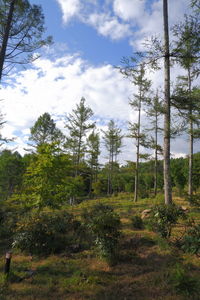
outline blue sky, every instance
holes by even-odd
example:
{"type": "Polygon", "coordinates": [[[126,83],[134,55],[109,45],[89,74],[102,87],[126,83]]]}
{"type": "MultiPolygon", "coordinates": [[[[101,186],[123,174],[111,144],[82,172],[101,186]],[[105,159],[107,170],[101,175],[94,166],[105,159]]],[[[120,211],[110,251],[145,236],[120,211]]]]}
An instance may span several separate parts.
{"type": "MultiPolygon", "coordinates": [[[[30,129],[41,114],[48,111],[56,121],[58,127],[65,132],[64,123],[64,115],[69,113],[84,96],[88,105],[92,108],[99,130],[106,130],[109,119],[114,119],[126,134],[126,122],[137,120],[137,112],[131,110],[129,106],[129,100],[137,90],[128,80],[124,78],[114,66],[119,65],[123,56],[130,56],[134,50],[142,50],[145,39],[155,35],[162,37],[162,0],[31,0],[32,3],[41,5],[45,16],[46,35],[53,35],[54,44],[48,48],[42,50],[40,59],[20,70],[16,68],[13,73],[4,79],[8,84],[1,90],[2,110],[7,121],[2,133],[8,137],[16,137],[15,143],[7,146],[12,149],[13,147],[23,154],[29,137],[30,129]]],[[[169,0],[169,20],[170,26],[183,19],[184,13],[189,10],[189,0],[169,0]]],[[[185,137],[180,137],[178,141],[172,141],[172,153],[176,156],[187,153],[187,141],[185,137]]],[[[125,139],[123,153],[120,160],[131,160],[135,158],[133,141],[125,139]]],[[[155,73],[149,72],[147,76],[151,79],[154,88],[163,85],[163,77],[162,70],[155,73]]],[[[172,81],[178,74],[183,74],[183,70],[177,68],[172,70],[172,81]]],[[[146,118],[143,114],[143,123],[146,118]]]]}
{"type": "MultiPolygon", "coordinates": [[[[45,0],[31,0],[32,3],[41,5],[43,9],[45,16],[45,22],[47,29],[47,34],[52,35],[55,43],[64,43],[68,46],[68,51],[72,53],[79,52],[83,58],[89,61],[94,64],[110,63],[117,66],[120,62],[123,56],[130,56],[132,53],[132,48],[129,44],[128,37],[126,36],[122,37],[119,39],[111,39],[98,33],[95,28],[88,24],[82,22],[76,17],[70,18],[68,22],[64,23],[62,19],[63,14],[60,6],[58,2],[54,0],[48,0],[48,5],[44,5],[45,0]]],[[[103,4],[104,1],[98,1],[103,4]]]]}

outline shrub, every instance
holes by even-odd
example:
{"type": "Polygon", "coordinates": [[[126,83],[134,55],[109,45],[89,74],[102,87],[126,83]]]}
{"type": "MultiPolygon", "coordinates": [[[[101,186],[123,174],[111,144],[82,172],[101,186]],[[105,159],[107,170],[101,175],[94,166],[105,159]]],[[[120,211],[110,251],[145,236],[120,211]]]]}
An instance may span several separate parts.
{"type": "Polygon", "coordinates": [[[153,231],[157,232],[164,238],[168,238],[171,236],[171,232],[172,228],[177,222],[179,218],[186,218],[186,216],[184,212],[181,207],[175,205],[175,204],[168,205],[160,204],[162,205],[157,205],[153,207],[148,221],[148,225],[153,231]]]}
{"type": "Polygon", "coordinates": [[[136,215],[132,217],[131,220],[132,227],[135,229],[143,229],[144,227],[143,221],[141,217],[136,215]]]}
{"type": "Polygon", "coordinates": [[[174,288],[177,293],[186,295],[188,297],[197,293],[198,291],[198,284],[199,286],[198,280],[194,277],[192,277],[182,265],[178,264],[176,264],[174,269],[172,271],[170,276],[170,280],[174,288]]]}
{"type": "Polygon", "coordinates": [[[12,239],[14,229],[16,225],[17,220],[19,213],[20,212],[15,210],[10,209],[10,210],[2,205],[2,207],[0,207],[0,237],[4,239],[6,238],[7,241],[11,239],[12,239]]]}
{"type": "Polygon", "coordinates": [[[64,211],[42,211],[40,212],[35,212],[31,213],[28,217],[23,218],[17,225],[15,239],[14,237],[13,247],[16,247],[23,251],[33,254],[40,255],[45,255],[54,253],[58,253],[64,250],[70,250],[74,244],[79,243],[80,235],[80,223],[74,219],[72,215],[64,211]]]}
{"type": "Polygon", "coordinates": [[[120,230],[120,219],[118,215],[114,212],[111,206],[101,204],[97,204],[89,211],[85,210],[82,216],[86,225],[94,240],[95,245],[96,245],[100,255],[103,258],[111,265],[116,263],[118,254],[118,246],[120,235],[119,228],[120,230]]]}
{"type": "Polygon", "coordinates": [[[188,196],[187,194],[186,199],[190,204],[191,206],[195,206],[199,207],[200,205],[200,195],[198,194],[193,195],[195,194],[189,196],[189,194],[188,196]]]}
{"type": "Polygon", "coordinates": [[[182,245],[182,249],[186,252],[198,255],[200,255],[200,224],[192,224],[194,225],[190,228],[188,230],[186,234],[183,238],[182,245]]]}

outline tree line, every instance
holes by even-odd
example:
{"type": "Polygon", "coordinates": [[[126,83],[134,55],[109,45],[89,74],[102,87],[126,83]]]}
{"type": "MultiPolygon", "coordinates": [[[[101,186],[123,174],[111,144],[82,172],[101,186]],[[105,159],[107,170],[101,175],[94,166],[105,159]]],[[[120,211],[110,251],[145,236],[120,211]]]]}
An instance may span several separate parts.
{"type": "MultiPolygon", "coordinates": [[[[149,159],[149,149],[146,154],[141,153],[141,147],[154,150],[154,195],[157,194],[158,182],[159,154],[163,159],[163,174],[165,203],[169,205],[172,201],[172,190],[173,168],[169,165],[173,163],[170,157],[170,144],[171,138],[186,131],[189,138],[188,169],[188,196],[192,197],[195,189],[194,178],[196,176],[194,162],[194,141],[200,137],[199,127],[200,91],[196,80],[199,75],[200,28],[199,15],[199,0],[191,1],[192,14],[185,16],[184,21],[172,27],[169,38],[168,9],[168,0],[163,0],[163,42],[156,37],[147,42],[146,50],[140,53],[134,53],[132,57],[124,59],[124,64],[120,69],[121,73],[130,79],[137,91],[130,100],[130,106],[138,113],[137,122],[129,124],[129,131],[126,135],[135,140],[136,148],[136,163],[130,164],[134,175],[134,201],[137,201],[141,183],[142,165],[141,160],[149,159]],[[160,68],[160,60],[164,61],[164,83],[162,91],[153,91],[152,84],[147,75],[149,68],[156,72],[160,68]],[[185,72],[185,76],[178,76],[177,81],[173,90],[170,79],[170,72],[172,65],[181,67],[185,72]],[[148,117],[150,126],[144,127],[140,117],[144,111],[148,117]],[[172,127],[172,114],[181,122],[176,126],[172,127]],[[158,145],[159,135],[163,136],[163,145],[158,145]],[[161,117],[164,121],[161,127],[161,117]]],[[[21,191],[22,199],[27,204],[40,206],[44,203],[59,203],[58,199],[69,197],[71,204],[83,192],[92,193],[100,184],[98,180],[99,172],[107,174],[104,189],[108,195],[115,191],[115,180],[123,167],[119,166],[117,159],[122,147],[123,135],[113,119],[109,122],[107,131],[102,133],[105,146],[108,155],[108,163],[101,167],[98,159],[100,152],[100,136],[91,120],[93,113],[83,97],[72,113],[67,116],[65,125],[69,134],[67,138],[56,126],[50,115],[46,113],[39,118],[31,129],[30,141],[35,150],[32,154],[25,155],[26,169],[22,180],[21,191]]],[[[31,53],[45,45],[50,45],[52,41],[51,37],[42,38],[45,31],[44,18],[41,7],[37,5],[31,5],[28,0],[1,0],[0,5],[1,22],[0,39],[1,43],[0,52],[0,80],[6,75],[15,64],[22,64],[30,62],[37,58],[31,53]]],[[[13,188],[10,189],[12,195],[13,188]]]]}
{"type": "MultiPolygon", "coordinates": [[[[134,193],[134,199],[135,201],[136,186],[133,182],[137,183],[137,197],[142,198],[154,197],[163,193],[163,184],[164,180],[163,171],[163,161],[162,156],[158,159],[155,155],[159,149],[155,145],[155,141],[147,134],[148,141],[142,143],[143,146],[152,147],[155,152],[151,159],[149,154],[143,154],[143,162],[139,162],[127,161],[124,165],[120,165],[118,161],[118,155],[122,150],[124,136],[114,120],[110,120],[107,126],[107,130],[102,131],[102,138],[100,138],[100,133],[97,129],[95,124],[92,120],[93,113],[90,107],[86,103],[83,97],[70,114],[66,115],[65,120],[65,127],[68,133],[66,136],[56,125],[56,124],[49,113],[45,113],[38,118],[35,123],[30,129],[30,134],[27,153],[23,157],[17,152],[12,153],[11,151],[7,150],[2,151],[0,155],[0,195],[1,201],[7,201],[17,205],[22,205],[27,209],[48,207],[58,208],[65,204],[74,204],[86,198],[92,198],[100,196],[108,196],[115,195],[121,192],[134,193]],[[103,165],[99,159],[101,151],[100,143],[104,145],[106,153],[106,161],[103,165]],[[134,180],[137,175],[137,182],[134,180]]],[[[183,196],[184,190],[189,184],[189,156],[186,158],[171,159],[171,165],[172,185],[177,195],[183,196]]],[[[200,185],[199,179],[200,169],[200,153],[196,153],[193,157],[193,189],[196,193],[200,185]]],[[[131,128],[131,136],[138,142],[138,134],[133,135],[133,129],[131,128]]],[[[144,138],[144,135],[140,132],[140,139],[144,138]]],[[[162,149],[160,149],[160,154],[162,155],[162,149]]],[[[138,143],[136,148],[138,152],[138,143]]]]}

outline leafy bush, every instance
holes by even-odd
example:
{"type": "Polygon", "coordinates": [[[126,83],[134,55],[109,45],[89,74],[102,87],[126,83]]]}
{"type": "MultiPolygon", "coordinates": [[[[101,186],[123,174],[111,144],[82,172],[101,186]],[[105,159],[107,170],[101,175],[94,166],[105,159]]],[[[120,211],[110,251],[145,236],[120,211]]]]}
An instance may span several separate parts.
{"type": "Polygon", "coordinates": [[[194,225],[190,228],[188,230],[186,234],[183,238],[182,245],[182,249],[186,252],[198,255],[200,255],[200,224],[192,224],[194,225]]]}
{"type": "Polygon", "coordinates": [[[198,281],[196,278],[191,276],[188,272],[182,265],[178,264],[176,264],[174,269],[172,271],[170,277],[170,281],[172,284],[172,285],[177,293],[186,295],[188,297],[197,293],[199,289],[198,290],[198,285],[199,285],[198,281]]]}
{"type": "Polygon", "coordinates": [[[135,229],[143,229],[144,226],[142,218],[139,216],[136,215],[132,217],[131,220],[132,227],[135,229]]]}
{"type": "Polygon", "coordinates": [[[187,194],[186,199],[190,204],[191,206],[195,206],[199,207],[200,205],[200,195],[198,194],[193,195],[195,194],[189,196],[189,194],[188,196],[187,194]]]}
{"type": "Polygon", "coordinates": [[[16,225],[17,220],[19,213],[19,211],[15,211],[12,209],[8,210],[8,208],[7,208],[2,205],[2,207],[0,207],[0,237],[4,239],[5,237],[7,241],[12,239],[14,229],[16,225]]]}
{"type": "Polygon", "coordinates": [[[118,215],[114,212],[111,206],[101,204],[97,204],[89,211],[85,210],[82,216],[86,225],[90,232],[99,251],[100,256],[105,259],[108,263],[112,265],[112,264],[116,263],[117,259],[118,251],[118,246],[120,235],[119,228],[120,230],[120,219],[118,215]]]}
{"type": "Polygon", "coordinates": [[[163,238],[168,238],[171,236],[171,232],[172,228],[177,222],[179,218],[186,218],[185,212],[183,211],[181,207],[175,205],[175,204],[168,205],[160,204],[162,205],[157,205],[153,207],[148,221],[148,225],[150,228],[152,230],[159,233],[163,238]]]}
{"type": "Polygon", "coordinates": [[[80,237],[80,223],[74,219],[72,215],[64,211],[43,211],[39,212],[34,212],[27,217],[24,218],[18,222],[16,230],[16,234],[14,239],[13,246],[18,248],[23,251],[38,255],[42,255],[56,253],[60,252],[64,250],[70,250],[73,245],[79,243],[80,237]]]}

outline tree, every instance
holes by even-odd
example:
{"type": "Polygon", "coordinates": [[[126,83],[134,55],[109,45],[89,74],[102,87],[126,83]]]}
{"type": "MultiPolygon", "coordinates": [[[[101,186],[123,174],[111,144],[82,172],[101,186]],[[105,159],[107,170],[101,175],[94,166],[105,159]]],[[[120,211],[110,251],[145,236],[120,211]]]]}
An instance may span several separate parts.
{"type": "Polygon", "coordinates": [[[95,125],[94,122],[89,123],[90,118],[93,116],[93,112],[91,108],[85,105],[85,99],[81,97],[80,103],[76,105],[76,109],[73,109],[71,114],[70,114],[66,117],[66,121],[65,126],[69,131],[70,137],[67,138],[66,148],[69,150],[73,157],[73,160],[75,168],[75,176],[78,176],[81,161],[83,161],[86,151],[86,141],[85,141],[87,133],[92,129],[93,129],[95,125]]]}
{"type": "Polygon", "coordinates": [[[155,134],[151,135],[149,146],[151,148],[154,150],[154,194],[156,197],[157,193],[157,187],[158,167],[158,155],[163,153],[162,147],[158,144],[158,137],[159,131],[163,130],[159,127],[159,116],[161,115],[162,111],[162,104],[160,100],[159,101],[158,90],[156,94],[149,102],[148,105],[147,115],[150,120],[151,126],[152,127],[148,128],[148,132],[152,132],[152,130],[155,134]]]}
{"type": "Polygon", "coordinates": [[[146,146],[146,137],[145,133],[141,131],[141,117],[142,103],[147,103],[148,101],[147,93],[149,90],[151,83],[151,81],[146,79],[145,74],[145,69],[143,64],[142,65],[141,63],[139,67],[131,68],[125,68],[124,72],[122,69],[123,73],[130,78],[131,82],[138,88],[138,90],[137,94],[134,94],[134,98],[130,102],[131,107],[137,110],[138,112],[138,118],[136,123],[133,123],[129,122],[129,130],[130,132],[129,137],[135,139],[136,143],[136,159],[135,176],[134,199],[135,203],[138,199],[139,181],[138,182],[139,174],[139,160],[141,155],[140,152],[140,146],[146,146]]]}
{"type": "Polygon", "coordinates": [[[122,143],[122,139],[123,137],[121,133],[121,129],[117,127],[114,121],[115,120],[110,120],[108,124],[108,128],[107,131],[102,131],[104,135],[103,138],[105,147],[108,153],[108,166],[107,164],[108,172],[108,180],[107,195],[112,194],[113,190],[112,184],[114,172],[114,166],[117,162],[117,159],[118,155],[121,151],[122,143]]]}
{"type": "Polygon", "coordinates": [[[0,82],[3,75],[7,74],[14,64],[25,64],[34,60],[39,56],[34,54],[32,56],[31,53],[39,49],[44,45],[48,45],[52,42],[52,38],[50,36],[43,40],[42,36],[45,30],[44,23],[44,16],[41,7],[37,5],[31,5],[28,0],[0,0],[0,59],[0,82]]]}
{"type": "Polygon", "coordinates": [[[165,204],[169,206],[172,202],[171,178],[170,169],[170,138],[171,134],[170,130],[171,124],[171,118],[170,114],[171,114],[170,108],[171,104],[170,97],[170,62],[169,41],[169,37],[168,14],[168,0],[163,0],[163,12],[164,34],[164,136],[163,153],[164,161],[163,159],[164,165],[164,182],[165,204]]]}
{"type": "Polygon", "coordinates": [[[176,54],[176,60],[186,72],[186,75],[179,77],[179,81],[174,99],[174,103],[177,108],[182,112],[182,116],[186,117],[186,121],[189,125],[188,127],[189,141],[189,172],[188,193],[191,197],[193,193],[192,181],[193,175],[193,147],[195,135],[195,124],[200,127],[199,116],[200,110],[199,99],[200,99],[196,89],[193,85],[194,80],[198,77],[200,71],[199,67],[200,43],[200,24],[199,19],[196,15],[194,16],[185,16],[184,23],[177,24],[173,29],[174,36],[178,37],[175,43],[175,47],[174,51],[176,54]]]}
{"type": "Polygon", "coordinates": [[[100,140],[99,133],[95,133],[94,129],[91,134],[88,136],[87,141],[88,151],[87,149],[88,157],[88,163],[91,171],[90,180],[90,192],[91,194],[93,182],[97,182],[97,177],[99,165],[98,158],[100,154],[100,140]]]}
{"type": "Polygon", "coordinates": [[[22,178],[25,171],[25,166],[23,162],[22,158],[18,152],[13,153],[9,150],[3,150],[0,154],[0,200],[5,200],[9,198],[15,191],[19,189],[22,183],[22,178]]]}
{"type": "Polygon", "coordinates": [[[71,177],[72,161],[69,155],[62,153],[62,152],[57,142],[49,144],[43,144],[39,145],[37,153],[33,154],[29,165],[24,175],[23,179],[22,190],[13,196],[13,200],[18,199],[25,207],[32,208],[36,208],[40,209],[46,207],[59,208],[63,203],[67,203],[70,198],[72,194],[78,195],[83,188],[82,183],[82,179],[78,177],[77,178],[71,177]]]}
{"type": "Polygon", "coordinates": [[[33,141],[37,147],[43,144],[47,143],[51,143],[56,141],[58,142],[59,141],[60,142],[64,140],[64,136],[61,131],[57,128],[55,123],[53,119],[51,117],[49,113],[43,113],[45,114],[41,115],[35,123],[33,127],[31,127],[30,132],[31,130],[31,135],[29,138],[29,140],[33,141]]]}
{"type": "Polygon", "coordinates": [[[197,11],[195,12],[200,12],[200,0],[191,0],[191,6],[197,11]]]}

